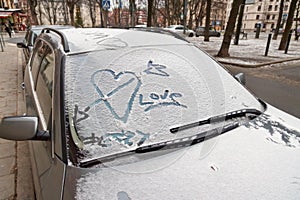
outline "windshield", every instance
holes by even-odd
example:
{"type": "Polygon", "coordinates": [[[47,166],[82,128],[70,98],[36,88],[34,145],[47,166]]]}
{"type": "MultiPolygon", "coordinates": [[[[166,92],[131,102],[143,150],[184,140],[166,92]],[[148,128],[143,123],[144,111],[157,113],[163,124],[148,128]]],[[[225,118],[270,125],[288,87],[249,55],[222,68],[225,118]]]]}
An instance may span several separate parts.
{"type": "Polygon", "coordinates": [[[262,111],[262,105],[243,87],[230,75],[212,59],[193,45],[177,40],[170,36],[160,36],[160,34],[146,34],[140,31],[129,31],[108,39],[101,38],[98,42],[99,46],[93,51],[88,53],[69,55],[66,62],[65,74],[66,78],[65,85],[67,104],[67,110],[72,127],[72,136],[75,143],[84,151],[84,155],[86,159],[115,154],[143,146],[190,136],[211,129],[212,125],[208,124],[197,126],[178,132],[172,133],[169,129],[228,112],[246,108],[253,108],[262,111]]]}

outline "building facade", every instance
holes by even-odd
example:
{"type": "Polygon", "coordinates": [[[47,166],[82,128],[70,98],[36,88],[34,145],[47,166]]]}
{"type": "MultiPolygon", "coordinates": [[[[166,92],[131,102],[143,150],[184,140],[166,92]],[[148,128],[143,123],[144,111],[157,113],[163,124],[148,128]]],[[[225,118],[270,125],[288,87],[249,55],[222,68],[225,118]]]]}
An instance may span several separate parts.
{"type": "MultiPolygon", "coordinates": [[[[242,26],[242,31],[251,32],[255,31],[258,24],[260,25],[262,31],[271,31],[276,28],[276,24],[278,19],[279,13],[280,4],[280,0],[247,0],[245,5],[242,26]]],[[[290,2],[292,0],[284,0],[283,12],[282,21],[280,28],[284,28],[287,18],[289,10],[290,2]]],[[[228,21],[229,16],[233,0],[229,0],[227,6],[227,12],[226,21],[228,21]]]]}

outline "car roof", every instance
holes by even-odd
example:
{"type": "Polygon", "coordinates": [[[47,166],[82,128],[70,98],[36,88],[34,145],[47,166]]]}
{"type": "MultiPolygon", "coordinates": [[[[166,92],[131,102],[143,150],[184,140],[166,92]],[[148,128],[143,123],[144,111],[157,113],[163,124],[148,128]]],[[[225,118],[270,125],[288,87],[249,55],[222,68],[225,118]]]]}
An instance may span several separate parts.
{"type": "Polygon", "coordinates": [[[68,29],[59,30],[66,36],[70,50],[70,54],[76,54],[82,52],[113,48],[122,46],[120,47],[152,46],[157,45],[184,44],[188,44],[189,42],[179,35],[175,33],[161,29],[157,28],[138,28],[128,29],[94,28],[77,28],[76,31],[68,29]]]}
{"type": "Polygon", "coordinates": [[[64,29],[73,29],[76,27],[69,25],[33,25],[35,26],[31,26],[30,29],[31,30],[35,33],[38,34],[45,28],[50,28],[59,30],[64,29]]]}

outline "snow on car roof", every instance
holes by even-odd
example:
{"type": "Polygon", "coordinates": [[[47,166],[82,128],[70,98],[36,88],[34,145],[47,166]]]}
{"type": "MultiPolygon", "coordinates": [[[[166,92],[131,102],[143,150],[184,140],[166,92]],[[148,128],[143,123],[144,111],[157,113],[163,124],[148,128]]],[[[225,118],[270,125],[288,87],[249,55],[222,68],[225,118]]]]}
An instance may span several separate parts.
{"type": "MultiPolygon", "coordinates": [[[[109,49],[129,46],[136,46],[159,45],[182,44],[188,43],[188,41],[180,40],[176,39],[176,37],[168,32],[164,34],[156,33],[155,29],[152,32],[150,28],[148,31],[141,31],[142,29],[135,29],[130,30],[126,29],[113,29],[91,28],[88,29],[76,29],[76,31],[72,30],[61,30],[66,36],[68,40],[71,52],[71,54],[80,52],[97,50],[104,49],[109,49]],[[118,37],[122,34],[122,38],[118,37]],[[128,44],[127,40],[130,41],[128,44]]],[[[163,31],[163,29],[160,30],[163,31]]]]}
{"type": "Polygon", "coordinates": [[[66,80],[66,95],[69,118],[74,126],[73,133],[73,139],[78,140],[76,143],[84,149],[88,159],[116,153],[148,144],[189,136],[207,129],[207,126],[196,127],[174,134],[169,131],[172,127],[197,121],[201,119],[234,110],[242,109],[246,107],[261,109],[260,103],[222,68],[202,51],[188,43],[167,35],[137,31],[112,29],[105,33],[91,29],[92,36],[81,33],[77,36],[67,29],[67,37],[74,37],[71,41],[73,49],[84,45],[95,49],[86,53],[72,54],[67,55],[65,72],[66,80]],[[110,33],[107,39],[103,39],[106,33],[110,33]],[[77,37],[78,44],[74,43],[77,37]]]}

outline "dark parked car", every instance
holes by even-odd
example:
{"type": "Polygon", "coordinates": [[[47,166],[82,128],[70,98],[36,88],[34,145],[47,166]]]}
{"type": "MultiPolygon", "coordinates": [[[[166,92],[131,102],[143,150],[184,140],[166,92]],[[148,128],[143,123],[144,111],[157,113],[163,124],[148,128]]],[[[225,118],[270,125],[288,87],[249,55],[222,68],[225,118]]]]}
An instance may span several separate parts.
{"type": "Polygon", "coordinates": [[[32,26],[27,29],[23,42],[17,43],[17,45],[19,48],[23,48],[23,52],[25,57],[25,63],[28,63],[29,59],[30,56],[33,50],[33,47],[35,40],[42,30],[42,29],[46,28],[61,29],[67,29],[74,28],[73,26],[65,25],[38,25],[36,26],[32,26]]]}
{"type": "MultiPolygon", "coordinates": [[[[203,36],[204,36],[205,32],[205,27],[197,27],[195,31],[196,35],[196,37],[203,36]]],[[[210,29],[209,32],[209,36],[211,37],[215,36],[213,37],[220,37],[221,35],[221,33],[215,30],[210,29]]]]}
{"type": "Polygon", "coordinates": [[[234,77],[204,52],[192,44],[173,35],[163,33],[154,29],[146,30],[96,29],[60,30],[45,29],[36,40],[31,59],[25,70],[25,88],[27,103],[27,116],[3,117],[0,127],[0,137],[13,140],[31,140],[30,144],[35,190],[37,199],[102,199],[135,200],[162,199],[166,200],[201,199],[299,199],[300,139],[300,120],[256,98],[241,83],[244,77],[240,74],[234,77]]]}

